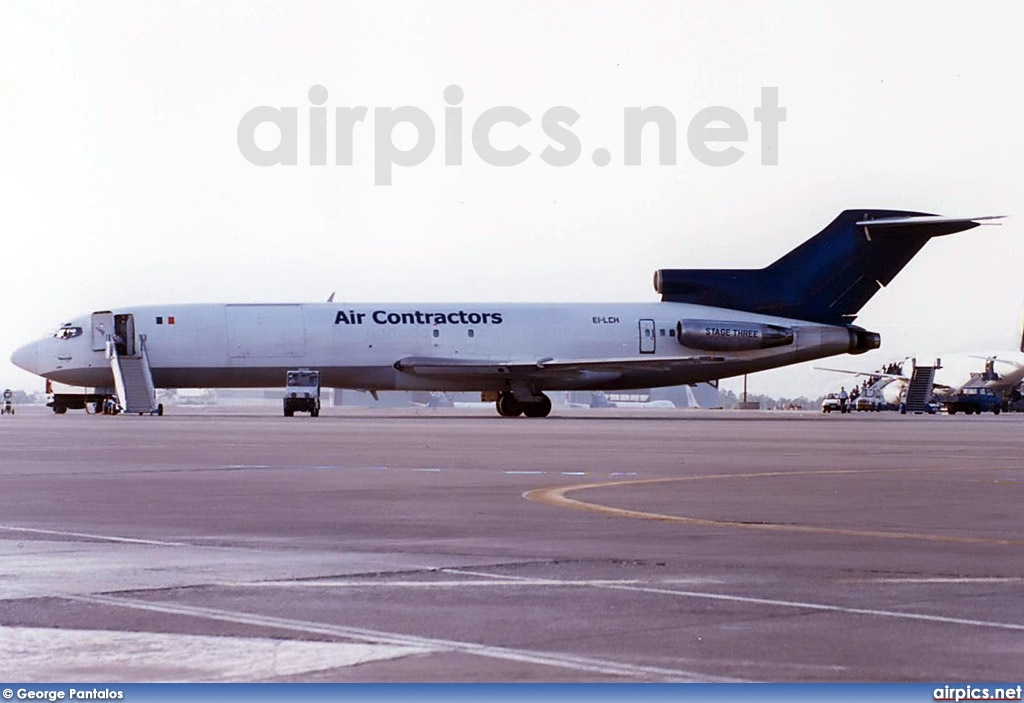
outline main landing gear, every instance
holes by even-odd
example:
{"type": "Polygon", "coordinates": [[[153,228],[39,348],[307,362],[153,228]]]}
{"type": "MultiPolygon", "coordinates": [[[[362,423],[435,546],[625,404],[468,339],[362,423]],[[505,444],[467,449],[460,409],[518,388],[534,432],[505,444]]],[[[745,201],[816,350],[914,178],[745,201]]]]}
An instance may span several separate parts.
{"type": "Polygon", "coordinates": [[[519,400],[512,392],[502,391],[498,396],[496,407],[499,414],[503,417],[516,417],[522,415],[533,418],[545,417],[549,415],[552,405],[550,398],[542,393],[534,396],[527,400],[519,400]]]}

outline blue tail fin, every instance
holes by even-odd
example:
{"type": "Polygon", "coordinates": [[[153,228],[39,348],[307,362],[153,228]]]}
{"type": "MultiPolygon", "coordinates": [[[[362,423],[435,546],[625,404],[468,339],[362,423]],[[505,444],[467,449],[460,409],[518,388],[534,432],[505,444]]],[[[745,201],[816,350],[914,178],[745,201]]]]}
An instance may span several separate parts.
{"type": "Polygon", "coordinates": [[[973,228],[980,224],[974,220],[990,218],[947,218],[915,212],[886,210],[846,210],[816,235],[764,269],[662,269],[655,274],[655,287],[665,301],[693,303],[829,324],[850,324],[867,301],[883,286],[888,284],[930,238],[973,228]]]}

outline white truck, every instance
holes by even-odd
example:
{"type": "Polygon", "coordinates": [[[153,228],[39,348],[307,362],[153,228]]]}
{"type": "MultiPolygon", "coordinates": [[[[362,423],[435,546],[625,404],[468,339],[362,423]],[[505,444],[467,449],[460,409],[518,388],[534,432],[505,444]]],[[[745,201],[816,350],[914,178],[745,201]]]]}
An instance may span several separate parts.
{"type": "Polygon", "coordinates": [[[309,412],[312,417],[318,417],[320,410],[320,371],[307,369],[299,369],[286,371],[286,384],[283,402],[284,417],[292,417],[296,411],[309,412]]]}

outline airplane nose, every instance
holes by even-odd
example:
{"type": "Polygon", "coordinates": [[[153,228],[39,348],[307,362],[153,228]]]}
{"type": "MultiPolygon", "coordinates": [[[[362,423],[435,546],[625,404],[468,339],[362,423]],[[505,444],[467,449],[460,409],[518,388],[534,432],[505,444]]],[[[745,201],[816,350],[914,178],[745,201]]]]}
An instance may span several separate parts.
{"type": "Polygon", "coordinates": [[[38,347],[37,343],[31,343],[17,349],[11,356],[11,362],[20,368],[33,374],[38,375],[38,347]]]}

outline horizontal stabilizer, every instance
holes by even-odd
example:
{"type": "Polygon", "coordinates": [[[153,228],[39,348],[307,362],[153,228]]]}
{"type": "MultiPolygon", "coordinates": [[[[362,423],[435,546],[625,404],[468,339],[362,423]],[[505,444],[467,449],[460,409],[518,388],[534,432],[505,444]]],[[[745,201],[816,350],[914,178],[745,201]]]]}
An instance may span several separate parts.
{"type": "Polygon", "coordinates": [[[883,218],[861,220],[855,223],[858,226],[873,226],[928,225],[954,223],[992,224],[997,225],[1001,223],[983,221],[1003,219],[1004,215],[996,215],[962,218],[929,215],[921,216],[883,218]]]}

